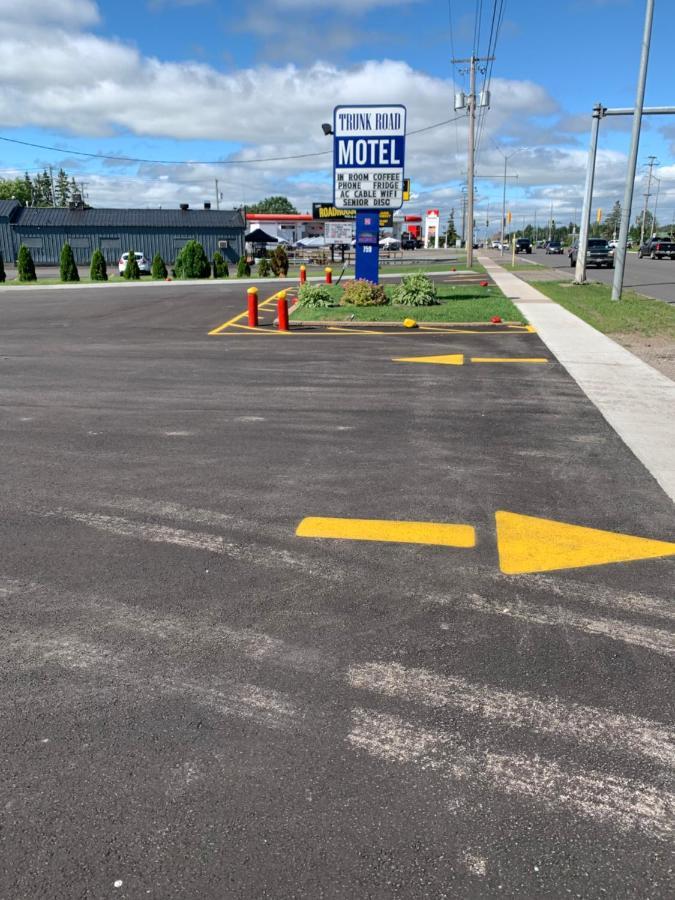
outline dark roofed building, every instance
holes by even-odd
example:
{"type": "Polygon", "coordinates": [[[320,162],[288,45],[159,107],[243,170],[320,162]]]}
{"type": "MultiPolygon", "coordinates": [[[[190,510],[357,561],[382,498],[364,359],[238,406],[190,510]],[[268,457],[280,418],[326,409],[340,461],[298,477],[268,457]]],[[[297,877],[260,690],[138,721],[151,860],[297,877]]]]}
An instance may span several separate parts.
{"type": "Polygon", "coordinates": [[[22,207],[19,201],[15,200],[0,200],[0,252],[4,261],[12,261],[14,258],[14,245],[11,224],[22,207]]]}
{"type": "MultiPolygon", "coordinates": [[[[202,244],[210,259],[217,250],[234,263],[244,252],[245,221],[243,212],[236,210],[188,209],[100,209],[78,208],[23,208],[17,203],[18,209],[8,210],[5,226],[12,234],[12,252],[4,258],[14,260],[22,243],[29,247],[36,265],[58,264],[63,243],[70,243],[78,264],[88,264],[94,250],[101,248],[109,265],[116,262],[126,250],[142,251],[149,259],[159,252],[167,263],[173,263],[180,249],[191,239],[202,244]]],[[[5,205],[17,201],[0,201],[0,242],[3,229],[3,210],[5,205]]]]}

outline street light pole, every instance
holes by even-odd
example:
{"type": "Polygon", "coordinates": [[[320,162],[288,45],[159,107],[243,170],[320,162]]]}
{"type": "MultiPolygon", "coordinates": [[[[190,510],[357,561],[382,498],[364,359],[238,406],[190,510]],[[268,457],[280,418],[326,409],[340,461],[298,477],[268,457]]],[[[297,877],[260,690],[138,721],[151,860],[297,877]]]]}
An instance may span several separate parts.
{"type": "Polygon", "coordinates": [[[612,291],[612,300],[618,301],[622,295],[628,234],[631,215],[634,186],[641,128],[643,107],[650,48],[654,8],[654,0],[646,0],[646,7],[642,47],[631,138],[631,145],[623,203],[619,242],[615,251],[615,264],[612,291]]]}
{"type": "Polygon", "coordinates": [[[644,242],[646,219],[649,209],[649,201],[651,194],[651,187],[653,168],[655,164],[656,157],[652,155],[648,157],[648,165],[649,169],[648,178],[647,190],[645,194],[645,203],[642,218],[640,236],[640,247],[644,242]]]}
{"type": "Polygon", "coordinates": [[[505,154],[503,150],[495,143],[495,148],[503,155],[504,159],[503,186],[502,209],[501,238],[500,245],[501,243],[500,255],[504,255],[505,226],[506,208],[506,195],[507,173],[507,168],[508,160],[517,154],[527,149],[526,147],[521,147],[509,154],[505,154]]]}
{"type": "Polygon", "coordinates": [[[593,110],[591,136],[581,219],[575,273],[575,284],[583,284],[586,280],[586,258],[594,181],[599,131],[599,125],[603,112],[602,104],[598,103],[593,110]]]}

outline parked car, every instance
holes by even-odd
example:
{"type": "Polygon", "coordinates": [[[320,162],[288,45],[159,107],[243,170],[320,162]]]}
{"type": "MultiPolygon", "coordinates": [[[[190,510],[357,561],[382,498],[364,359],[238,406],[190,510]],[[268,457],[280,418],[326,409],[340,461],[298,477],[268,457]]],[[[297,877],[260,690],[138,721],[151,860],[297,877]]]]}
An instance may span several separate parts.
{"type": "MultiPolygon", "coordinates": [[[[613,252],[606,239],[594,238],[589,238],[586,255],[586,267],[595,266],[599,268],[605,266],[610,269],[614,269],[614,259],[613,252]]],[[[578,254],[578,244],[574,244],[569,252],[570,263],[570,267],[576,266],[578,254]]]]}
{"type": "Polygon", "coordinates": [[[671,260],[675,260],[675,242],[668,238],[653,237],[641,245],[638,251],[638,259],[648,255],[651,259],[661,259],[668,256],[671,260]]]}
{"type": "Polygon", "coordinates": [[[546,248],[546,254],[562,254],[563,250],[562,243],[556,240],[552,240],[547,243],[546,248]]]}
{"type": "Polygon", "coordinates": [[[530,239],[524,238],[520,238],[516,240],[515,251],[517,253],[524,252],[528,254],[532,254],[532,243],[530,239]]]}
{"type": "MultiPolygon", "coordinates": [[[[134,251],[139,270],[141,274],[151,274],[151,261],[147,259],[143,253],[138,251],[134,251]]],[[[129,253],[125,251],[122,255],[118,263],[119,275],[123,274],[127,264],[129,253]]]]}

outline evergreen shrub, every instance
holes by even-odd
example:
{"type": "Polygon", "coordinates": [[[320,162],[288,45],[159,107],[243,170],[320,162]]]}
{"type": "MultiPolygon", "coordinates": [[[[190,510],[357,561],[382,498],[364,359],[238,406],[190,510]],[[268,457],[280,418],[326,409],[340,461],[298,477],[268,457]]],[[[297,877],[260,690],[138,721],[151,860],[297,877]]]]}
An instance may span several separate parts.
{"type": "Polygon", "coordinates": [[[153,280],[165,280],[168,276],[167,268],[163,259],[158,252],[153,258],[151,268],[151,276],[153,280]]]}
{"type": "Polygon", "coordinates": [[[239,260],[237,266],[237,272],[236,274],[237,278],[245,278],[250,277],[251,273],[251,269],[246,257],[242,256],[239,260]]]}
{"type": "Polygon", "coordinates": [[[100,249],[96,249],[92,255],[90,267],[90,277],[91,281],[107,281],[108,279],[107,268],[104,255],[100,249]]]}
{"type": "Polygon", "coordinates": [[[20,282],[32,282],[37,280],[34,262],[30,251],[25,245],[21,245],[19,249],[17,260],[17,269],[20,282]]]}
{"type": "Polygon", "coordinates": [[[227,262],[220,251],[215,251],[213,258],[213,277],[218,279],[221,278],[229,278],[229,268],[227,262]]]}
{"type": "Polygon", "coordinates": [[[127,262],[123,273],[123,277],[128,280],[140,280],[141,276],[134,250],[129,250],[127,262]]]}
{"type": "Polygon", "coordinates": [[[66,242],[62,248],[60,259],[60,280],[63,282],[79,282],[79,274],[71,246],[66,242]]]}

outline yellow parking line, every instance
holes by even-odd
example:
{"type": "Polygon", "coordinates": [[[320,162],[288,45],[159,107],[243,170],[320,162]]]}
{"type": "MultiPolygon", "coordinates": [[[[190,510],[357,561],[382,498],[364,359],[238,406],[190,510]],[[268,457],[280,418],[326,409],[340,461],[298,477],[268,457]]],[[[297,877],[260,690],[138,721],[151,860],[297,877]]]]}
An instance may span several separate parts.
{"type": "Polygon", "coordinates": [[[300,522],[295,534],[300,537],[392,542],[422,544],[467,548],[476,547],[476,532],[474,527],[462,524],[340,518],[318,517],[307,517],[300,522]]]}
{"type": "Polygon", "coordinates": [[[516,363],[539,364],[545,364],[550,361],[546,358],[493,358],[471,357],[471,363],[516,363]]]}

